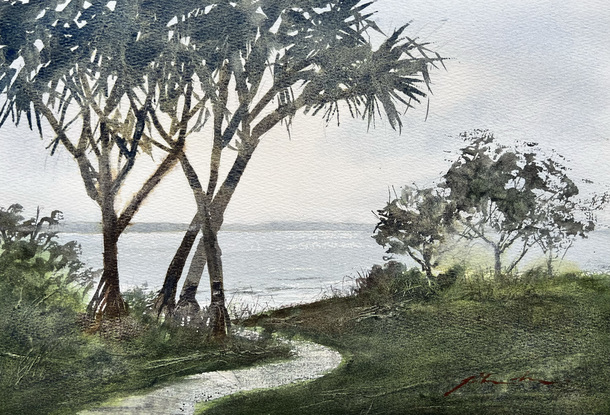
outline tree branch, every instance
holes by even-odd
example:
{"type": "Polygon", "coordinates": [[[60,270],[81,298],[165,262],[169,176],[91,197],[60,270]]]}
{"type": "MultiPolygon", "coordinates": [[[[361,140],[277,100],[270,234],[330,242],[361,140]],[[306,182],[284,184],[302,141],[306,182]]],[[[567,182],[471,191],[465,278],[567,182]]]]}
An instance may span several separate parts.
{"type": "Polygon", "coordinates": [[[266,116],[257,124],[252,129],[251,141],[258,141],[259,138],[287,116],[295,114],[298,110],[304,106],[305,100],[301,94],[295,101],[293,101],[282,106],[266,116]]]}
{"type": "Polygon", "coordinates": [[[142,108],[138,109],[130,93],[128,93],[131,108],[136,117],[136,122],[132,139],[131,147],[126,155],[127,161],[115,179],[112,185],[111,194],[115,194],[119,191],[120,187],[135,164],[135,160],[137,153],[139,143],[144,131],[146,118],[148,111],[151,106],[152,97],[150,93],[147,96],[144,104],[142,108]]]}
{"type": "Polygon", "coordinates": [[[193,93],[193,83],[188,82],[182,114],[181,126],[179,136],[170,153],[165,158],[150,178],[144,184],[118,218],[117,225],[119,234],[126,228],[144,200],[157,185],[161,181],[162,177],[170,171],[177,163],[183,152],[188,124],[192,93],[193,93]]]}
{"type": "Polygon", "coordinates": [[[50,109],[44,104],[39,96],[35,94],[30,94],[35,110],[44,116],[57,136],[57,138],[77,162],[88,196],[97,203],[101,205],[101,198],[98,190],[95,184],[99,179],[98,174],[91,164],[83,149],[77,149],[67,136],[50,109]]]}
{"type": "Polygon", "coordinates": [[[507,273],[510,274],[511,272],[522,259],[525,255],[529,249],[529,247],[526,240],[524,243],[523,247],[520,254],[511,264],[507,270],[507,273]]]}
{"type": "Polygon", "coordinates": [[[213,136],[213,144],[210,162],[210,170],[207,193],[210,198],[214,192],[218,181],[219,169],[223,146],[223,141],[222,124],[224,120],[227,102],[228,102],[228,85],[230,81],[231,72],[228,67],[228,63],[225,62],[220,69],[218,85],[219,90],[217,100],[213,106],[214,119],[213,136]]]}

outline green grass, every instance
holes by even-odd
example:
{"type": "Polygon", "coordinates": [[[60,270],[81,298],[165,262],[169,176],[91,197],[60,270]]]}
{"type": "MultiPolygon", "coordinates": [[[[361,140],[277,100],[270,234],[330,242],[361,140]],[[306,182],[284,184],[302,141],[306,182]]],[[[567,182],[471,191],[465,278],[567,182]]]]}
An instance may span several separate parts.
{"type": "Polygon", "coordinates": [[[479,281],[475,283],[460,282],[430,301],[393,306],[376,316],[364,318],[371,313],[363,308],[360,300],[352,298],[335,299],[265,314],[249,322],[290,335],[297,334],[337,349],[345,356],[345,363],[330,374],[313,382],[261,392],[239,394],[200,407],[197,413],[214,414],[567,414],[610,414],[610,295],[610,276],[573,276],[500,286],[479,281]],[[491,372],[487,380],[504,381],[515,379],[508,384],[481,383],[481,376],[445,397],[465,378],[491,372]],[[523,376],[554,383],[548,385],[526,379],[519,381],[523,376]]]}
{"type": "MultiPolygon", "coordinates": [[[[62,333],[62,344],[54,344],[49,348],[50,341],[43,337],[34,339],[35,344],[43,344],[34,353],[0,357],[0,414],[71,414],[107,400],[142,392],[188,375],[207,371],[233,369],[289,356],[288,348],[269,341],[252,341],[240,338],[234,338],[222,343],[208,341],[206,333],[183,327],[166,328],[153,324],[144,329],[132,338],[119,340],[81,333],[76,326],[71,332],[64,325],[62,333]]],[[[7,344],[6,337],[12,334],[7,332],[0,334],[0,344],[7,344]]],[[[29,326],[38,320],[22,321],[22,325],[29,326]]],[[[48,325],[48,316],[42,316],[39,320],[48,325]]],[[[1,347],[0,352],[7,348],[1,347]]]]}

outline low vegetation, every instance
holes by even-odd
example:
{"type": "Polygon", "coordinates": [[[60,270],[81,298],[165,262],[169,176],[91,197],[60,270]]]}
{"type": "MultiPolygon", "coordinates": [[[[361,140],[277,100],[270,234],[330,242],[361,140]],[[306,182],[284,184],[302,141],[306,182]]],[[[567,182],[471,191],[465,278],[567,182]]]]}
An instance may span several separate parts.
{"type": "Polygon", "coordinates": [[[427,288],[425,275],[417,271],[400,269],[396,263],[374,269],[359,282],[358,295],[333,299],[261,314],[245,322],[288,335],[299,335],[337,349],[344,355],[344,362],[337,370],[314,382],[262,392],[238,394],[200,407],[198,413],[213,414],[462,414],[483,413],[506,414],[522,413],[549,414],[605,414],[609,412],[610,375],[601,369],[610,365],[610,329],[607,323],[610,316],[610,276],[578,273],[548,277],[545,272],[533,270],[520,278],[503,278],[500,284],[489,276],[468,274],[465,269],[454,269],[444,287],[427,288]]]}

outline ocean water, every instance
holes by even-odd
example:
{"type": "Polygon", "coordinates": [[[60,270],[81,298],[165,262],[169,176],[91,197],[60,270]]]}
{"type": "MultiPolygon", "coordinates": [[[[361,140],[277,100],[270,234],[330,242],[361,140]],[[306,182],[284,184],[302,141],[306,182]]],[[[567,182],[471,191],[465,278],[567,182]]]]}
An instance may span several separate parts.
{"type": "MultiPolygon", "coordinates": [[[[223,261],[227,299],[237,306],[246,305],[260,308],[275,308],[291,304],[308,302],[322,298],[335,290],[348,290],[353,284],[358,275],[375,264],[383,263],[384,249],[371,238],[371,233],[360,228],[356,230],[294,231],[220,231],[219,238],[223,261]]],[[[129,232],[122,235],[119,241],[119,267],[122,289],[145,285],[152,290],[161,288],[167,267],[181,241],[182,232],[129,232]]],[[[610,272],[610,228],[592,232],[588,238],[576,241],[565,257],[565,262],[570,262],[585,270],[610,272]]],[[[97,234],[64,233],[60,235],[62,241],[76,240],[81,244],[84,261],[93,268],[102,268],[102,236],[97,234]]],[[[209,287],[205,273],[197,296],[203,305],[209,301],[209,287]]],[[[524,259],[524,265],[535,260],[540,254],[534,251],[524,259]]],[[[416,266],[404,256],[399,259],[411,266],[416,266]]]]}
{"type": "MultiPolygon", "coordinates": [[[[371,237],[371,232],[355,231],[220,231],[218,238],[221,247],[227,300],[237,304],[273,308],[291,304],[308,302],[328,295],[333,290],[348,290],[359,273],[377,263],[382,263],[384,251],[371,237]]],[[[183,236],[181,232],[163,232],[141,233],[124,233],[119,240],[119,270],[122,290],[144,285],[153,290],[159,289],[163,282],[166,270],[183,236]]],[[[62,233],[61,241],[77,240],[82,248],[82,258],[89,267],[102,268],[102,236],[97,234],[62,233]]],[[[203,277],[197,297],[205,305],[209,300],[209,289],[206,272],[203,277]]]]}

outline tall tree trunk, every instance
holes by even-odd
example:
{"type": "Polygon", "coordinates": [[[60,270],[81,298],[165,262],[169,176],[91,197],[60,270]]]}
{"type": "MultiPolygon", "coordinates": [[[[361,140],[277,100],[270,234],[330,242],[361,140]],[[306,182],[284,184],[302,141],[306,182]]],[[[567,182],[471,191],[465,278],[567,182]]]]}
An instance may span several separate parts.
{"type": "MultiPolygon", "coordinates": [[[[179,247],[174,256],[168,268],[163,285],[156,298],[154,307],[158,315],[165,312],[169,315],[173,314],[176,306],[175,300],[177,291],[177,286],[185,265],[202,223],[200,216],[196,213],[184,236],[179,247]]],[[[193,261],[198,258],[197,253],[193,261]]],[[[199,255],[204,259],[204,254],[199,255]]],[[[200,274],[204,271],[202,267],[200,274]]],[[[205,266],[205,259],[202,265],[205,266]]]]}
{"type": "Polygon", "coordinates": [[[101,209],[103,240],[103,260],[104,270],[95,294],[88,307],[90,316],[94,316],[100,323],[103,317],[116,318],[127,314],[127,305],[120,293],[118,265],[118,239],[122,231],[119,225],[119,220],[114,207],[116,193],[110,160],[113,143],[110,138],[111,134],[103,121],[100,125],[100,138],[101,150],[98,155],[99,175],[99,197],[98,202],[101,209]]]}
{"type": "MultiPolygon", "coordinates": [[[[183,285],[177,307],[191,307],[196,308],[196,295],[201,278],[204,271],[207,260],[206,252],[205,251],[206,247],[203,236],[202,236],[198,244],[183,285]]],[[[216,238],[224,220],[224,212],[226,204],[214,212],[210,211],[211,217],[211,226],[216,238]]]]}
{"type": "Polygon", "coordinates": [[[213,338],[222,338],[226,336],[231,325],[230,320],[226,306],[224,292],[224,277],[222,267],[221,252],[217,240],[217,234],[211,228],[209,218],[203,222],[206,222],[202,228],[208,266],[208,271],[210,278],[211,299],[209,311],[211,334],[213,338]]]}
{"type": "Polygon", "coordinates": [[[184,289],[177,307],[177,313],[184,314],[184,312],[191,313],[198,311],[199,307],[195,298],[199,282],[204,268],[207,263],[211,293],[211,300],[209,310],[211,336],[215,338],[223,338],[227,335],[231,325],[224,294],[224,277],[222,263],[222,253],[217,240],[217,230],[213,228],[209,210],[207,197],[201,193],[195,192],[200,216],[203,217],[202,236],[189,271],[190,278],[184,284],[195,283],[184,289]]]}
{"type": "Polygon", "coordinates": [[[199,306],[196,299],[196,295],[201,278],[204,271],[207,260],[206,247],[203,236],[201,237],[198,243],[184,283],[182,289],[178,303],[177,308],[184,309],[188,309],[192,308],[198,312],[199,306]]]}
{"type": "Polygon", "coordinates": [[[423,255],[423,259],[424,269],[426,276],[428,284],[431,286],[433,281],[434,281],[434,276],[432,272],[432,255],[424,249],[423,255]]]}
{"type": "Polygon", "coordinates": [[[128,314],[128,307],[120,292],[119,282],[118,261],[118,241],[119,233],[117,230],[117,218],[112,208],[112,200],[105,200],[102,212],[103,248],[103,266],[104,270],[96,291],[88,306],[88,311],[89,315],[97,320],[104,318],[117,318],[128,314]]]}
{"type": "Polygon", "coordinates": [[[184,154],[180,161],[187,180],[193,192],[196,202],[198,211],[198,215],[202,220],[202,236],[205,254],[212,291],[209,314],[210,320],[211,333],[214,338],[222,338],[226,336],[230,327],[230,322],[225,303],[223,283],[223,275],[221,253],[217,239],[217,232],[212,226],[212,222],[210,212],[211,196],[205,193],[194,169],[184,154]]]}
{"type": "Polygon", "coordinates": [[[197,294],[197,289],[201,280],[207,259],[207,254],[205,250],[205,243],[203,237],[201,237],[194,254],[180,294],[180,298],[176,307],[176,314],[186,317],[192,316],[197,313],[198,313],[201,308],[195,297],[197,294]]]}
{"type": "MultiPolygon", "coordinates": [[[[235,161],[223,184],[214,198],[209,208],[211,224],[214,234],[218,233],[224,221],[224,214],[255,148],[254,146],[249,151],[239,155],[235,161]]],[[[176,308],[176,312],[180,311],[180,314],[190,313],[189,310],[198,311],[199,307],[195,298],[197,291],[207,260],[205,249],[205,244],[203,238],[199,243],[195,254],[189,268],[176,308]]],[[[188,249],[192,249],[192,241],[188,249]]],[[[173,287],[174,293],[177,287],[173,287]]]]}

